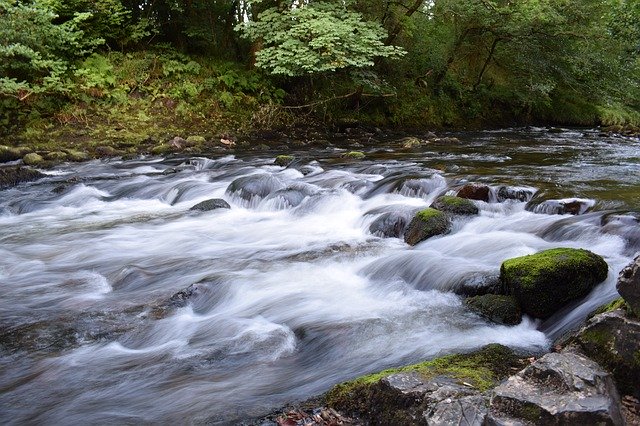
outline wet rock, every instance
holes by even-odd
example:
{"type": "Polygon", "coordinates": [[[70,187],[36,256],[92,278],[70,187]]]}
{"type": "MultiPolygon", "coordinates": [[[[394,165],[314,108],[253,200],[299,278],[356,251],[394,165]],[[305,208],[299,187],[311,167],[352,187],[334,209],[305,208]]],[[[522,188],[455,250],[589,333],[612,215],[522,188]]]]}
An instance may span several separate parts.
{"type": "Polygon", "coordinates": [[[171,145],[163,143],[162,143],[152,147],[150,151],[152,155],[163,155],[168,154],[174,151],[175,150],[171,145]]]}
{"type": "Polygon", "coordinates": [[[467,298],[464,303],[473,311],[495,323],[507,325],[515,325],[521,322],[522,316],[521,309],[517,300],[512,296],[489,294],[467,298]]]}
{"type": "Polygon", "coordinates": [[[591,208],[595,205],[595,200],[573,198],[572,199],[546,200],[536,205],[533,203],[529,203],[526,207],[527,210],[535,213],[548,214],[565,214],[578,215],[586,213],[591,208]]]}
{"type": "Polygon", "coordinates": [[[122,153],[113,147],[111,146],[106,145],[108,146],[100,146],[96,147],[94,151],[96,156],[99,157],[113,157],[121,154],[122,153]]]}
{"type": "Polygon", "coordinates": [[[351,151],[341,155],[342,159],[343,158],[354,160],[361,160],[365,158],[366,156],[363,152],[359,151],[351,151]]]}
{"type": "Polygon", "coordinates": [[[24,152],[24,149],[20,148],[5,146],[0,144],[0,163],[2,163],[19,160],[23,158],[28,152],[24,152]]]}
{"type": "Polygon", "coordinates": [[[308,197],[310,197],[319,193],[318,189],[315,186],[303,183],[294,183],[284,188],[270,194],[265,198],[265,202],[269,202],[275,208],[283,208],[285,209],[295,207],[299,205],[308,197]]]}
{"type": "Polygon", "coordinates": [[[38,154],[36,153],[29,153],[24,156],[22,160],[25,165],[33,166],[37,166],[43,164],[44,162],[44,158],[38,154]]]}
{"type": "Polygon", "coordinates": [[[585,354],[593,359],[613,374],[621,394],[633,396],[640,399],[640,320],[621,309],[617,309],[597,315],[589,319],[584,327],[577,333],[576,342],[585,354]]]}
{"type": "Polygon", "coordinates": [[[414,213],[403,211],[395,211],[393,212],[388,212],[384,213],[374,220],[369,227],[369,232],[374,235],[386,238],[398,238],[403,236],[409,222],[414,213]]]}
{"type": "Polygon", "coordinates": [[[640,315],[640,256],[638,256],[620,272],[616,286],[618,292],[630,307],[633,312],[640,315]]]}
{"type": "Polygon", "coordinates": [[[454,137],[443,137],[441,138],[436,138],[432,140],[436,143],[445,144],[459,144],[460,142],[460,140],[458,138],[454,137]]]}
{"type": "Polygon", "coordinates": [[[533,188],[517,187],[499,186],[497,193],[497,198],[498,202],[503,202],[507,200],[514,200],[522,202],[526,202],[531,200],[536,190],[533,188]]]}
{"type": "Polygon", "coordinates": [[[446,214],[438,210],[432,208],[428,208],[418,212],[410,222],[404,234],[404,239],[407,244],[413,246],[431,237],[448,233],[451,228],[451,221],[446,214]]]}
{"type": "Polygon", "coordinates": [[[475,215],[479,213],[478,207],[470,200],[463,198],[445,195],[437,198],[434,202],[431,207],[437,210],[451,214],[464,215],[475,215]]]}
{"type": "Polygon", "coordinates": [[[65,152],[59,151],[52,151],[54,152],[49,152],[45,155],[46,160],[57,162],[63,162],[67,160],[68,156],[65,152]]]}
{"type": "Polygon", "coordinates": [[[279,179],[269,174],[258,174],[241,177],[233,181],[226,190],[226,193],[232,195],[236,196],[250,203],[264,198],[274,192],[285,188],[285,184],[279,179]]]}
{"type": "Polygon", "coordinates": [[[419,139],[415,137],[407,137],[400,139],[396,142],[404,149],[412,149],[420,147],[422,145],[422,141],[419,139]]]}
{"type": "Polygon", "coordinates": [[[336,386],[325,396],[329,406],[360,417],[369,424],[384,425],[407,425],[411,424],[434,425],[441,424],[482,425],[488,410],[488,400],[484,392],[508,376],[511,369],[517,366],[521,368],[521,362],[510,349],[500,345],[492,344],[470,354],[446,356],[430,361],[363,377],[336,386]]]}
{"type": "Polygon", "coordinates": [[[607,278],[608,266],[602,257],[586,250],[569,248],[557,248],[543,251],[532,255],[509,259],[501,264],[500,277],[506,293],[515,296],[522,308],[522,312],[538,318],[546,319],[569,302],[585,296],[599,283],[607,278]]]}
{"type": "Polygon", "coordinates": [[[16,166],[18,167],[4,167],[0,168],[0,188],[12,187],[24,182],[28,182],[37,180],[46,176],[39,171],[29,168],[16,166]]]}
{"type": "Polygon", "coordinates": [[[203,144],[207,141],[206,140],[203,136],[195,135],[189,135],[186,140],[186,144],[189,146],[194,146],[203,144]]]}
{"type": "Polygon", "coordinates": [[[488,202],[489,200],[490,189],[488,185],[472,184],[466,184],[458,191],[457,196],[463,198],[474,200],[478,200],[488,202]]]}
{"type": "Polygon", "coordinates": [[[471,274],[472,275],[463,279],[452,291],[456,294],[468,297],[479,296],[487,294],[499,294],[503,291],[502,284],[498,275],[471,274]]]}
{"type": "Polygon", "coordinates": [[[76,162],[80,162],[87,161],[91,158],[90,157],[87,153],[81,151],[70,149],[65,149],[64,151],[67,155],[69,161],[76,162]]]}
{"type": "Polygon", "coordinates": [[[295,159],[295,157],[291,155],[279,155],[274,159],[274,164],[279,166],[286,167],[292,163],[295,159]]]}
{"type": "Polygon", "coordinates": [[[492,395],[488,424],[501,425],[514,424],[574,425],[622,425],[622,419],[619,407],[620,400],[612,377],[593,361],[583,356],[569,352],[547,354],[494,389],[492,395]]]}
{"type": "Polygon", "coordinates": [[[225,200],[221,199],[210,199],[201,202],[193,206],[188,210],[209,211],[219,209],[230,209],[231,207],[225,200]]]}
{"type": "Polygon", "coordinates": [[[629,254],[630,255],[640,251],[640,220],[636,217],[632,215],[607,215],[603,217],[603,224],[602,231],[611,234],[619,236],[625,240],[629,254]]]}

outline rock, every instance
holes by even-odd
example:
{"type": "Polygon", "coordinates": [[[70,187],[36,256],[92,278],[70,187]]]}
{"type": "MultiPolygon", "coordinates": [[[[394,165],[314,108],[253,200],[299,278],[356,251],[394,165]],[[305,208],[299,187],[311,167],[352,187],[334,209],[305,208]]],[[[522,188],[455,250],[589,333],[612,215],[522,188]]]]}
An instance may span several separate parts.
{"type": "Polygon", "coordinates": [[[433,236],[449,233],[452,223],[445,213],[432,208],[428,208],[418,212],[409,224],[404,234],[404,239],[407,244],[413,246],[433,236]]]}
{"type": "Polygon", "coordinates": [[[465,300],[465,304],[473,311],[490,320],[499,324],[510,325],[515,325],[521,322],[522,316],[520,307],[518,302],[513,296],[509,296],[492,294],[487,294],[468,298],[465,300]]]}
{"type": "Polygon", "coordinates": [[[499,294],[503,291],[501,282],[498,275],[487,275],[480,273],[473,273],[464,277],[458,285],[451,289],[456,294],[467,297],[480,296],[487,294],[499,294]]]}
{"type": "Polygon", "coordinates": [[[434,142],[442,144],[459,144],[460,142],[460,140],[458,138],[454,137],[444,137],[440,138],[436,138],[435,137],[434,142]]]}
{"type": "Polygon", "coordinates": [[[607,278],[608,266],[602,257],[586,250],[569,248],[557,248],[543,251],[532,255],[509,259],[503,262],[500,271],[500,277],[506,293],[515,296],[522,308],[522,312],[538,318],[546,319],[569,302],[585,296],[599,283],[607,278]]]}
{"type": "Polygon", "coordinates": [[[114,147],[106,145],[108,146],[99,146],[95,148],[95,155],[99,157],[111,157],[116,156],[121,154],[122,153],[114,148],[114,147]]]}
{"type": "Polygon", "coordinates": [[[278,190],[268,195],[264,200],[270,202],[272,207],[283,209],[295,207],[299,205],[308,197],[318,194],[319,190],[315,186],[300,182],[295,182],[283,189],[278,190]]]}
{"type": "Polygon", "coordinates": [[[327,406],[352,414],[356,414],[369,424],[388,425],[407,425],[411,424],[436,425],[443,424],[482,425],[488,410],[488,399],[482,394],[507,376],[512,367],[521,366],[520,361],[511,350],[501,345],[493,344],[469,354],[446,356],[422,363],[365,376],[336,386],[326,394],[327,406]]]}
{"type": "Polygon", "coordinates": [[[355,160],[360,160],[365,158],[365,154],[363,152],[359,151],[352,151],[342,154],[341,157],[343,158],[355,160]]]}
{"type": "Polygon", "coordinates": [[[552,425],[623,425],[620,410],[620,400],[612,377],[591,360],[583,356],[569,352],[547,354],[494,389],[492,393],[488,424],[501,425],[531,424],[552,425]]]}
{"type": "Polygon", "coordinates": [[[498,202],[503,202],[507,200],[516,200],[522,202],[526,202],[531,200],[536,191],[534,188],[522,187],[516,187],[500,186],[497,192],[497,196],[498,202]]]}
{"type": "Polygon", "coordinates": [[[458,197],[445,195],[437,198],[434,202],[431,207],[437,210],[448,213],[462,215],[475,215],[479,213],[478,207],[471,201],[467,199],[458,197]]]}
{"type": "Polygon", "coordinates": [[[34,181],[46,176],[38,171],[30,168],[22,167],[0,167],[0,188],[12,187],[24,182],[34,181]]]}
{"type": "Polygon", "coordinates": [[[170,148],[178,150],[185,148],[184,147],[197,145],[195,143],[191,143],[181,137],[177,136],[167,142],[170,148]]]}
{"type": "Polygon", "coordinates": [[[227,194],[236,196],[250,203],[259,201],[274,192],[285,188],[285,184],[278,178],[269,174],[256,174],[254,175],[246,176],[236,179],[227,187],[226,192],[227,194]]]}
{"type": "Polygon", "coordinates": [[[203,144],[207,141],[206,140],[203,136],[195,135],[191,135],[187,137],[186,142],[187,145],[192,146],[203,144]]]}
{"type": "Polygon", "coordinates": [[[223,209],[230,209],[231,207],[225,200],[221,199],[210,199],[201,202],[193,206],[188,210],[209,211],[222,208],[223,209]]]}
{"type": "Polygon", "coordinates": [[[23,160],[24,164],[32,166],[42,165],[41,164],[45,162],[43,157],[36,153],[29,153],[24,156],[22,160],[23,160]]]}
{"type": "Polygon", "coordinates": [[[640,320],[627,314],[622,309],[619,309],[597,315],[589,319],[586,324],[578,333],[575,340],[584,353],[593,359],[613,374],[621,394],[633,396],[640,399],[640,320]]]}
{"type": "Polygon", "coordinates": [[[640,315],[640,256],[638,256],[620,272],[616,286],[617,291],[620,294],[636,315],[640,315]]]}
{"type": "Polygon", "coordinates": [[[30,151],[24,152],[24,149],[19,148],[0,145],[0,163],[3,163],[12,161],[16,161],[22,159],[24,155],[25,155],[30,151]]]}
{"type": "Polygon", "coordinates": [[[415,137],[406,137],[397,141],[398,145],[399,143],[403,149],[412,149],[420,147],[422,145],[422,141],[419,139],[415,137]]]}
{"type": "Polygon", "coordinates": [[[488,202],[489,200],[490,189],[488,185],[472,184],[466,184],[458,191],[457,196],[463,198],[488,202]]]}
{"type": "Polygon", "coordinates": [[[74,162],[80,162],[87,161],[91,158],[90,157],[87,153],[84,152],[71,149],[65,149],[64,151],[67,155],[68,156],[68,160],[74,162]]]}
{"type": "Polygon", "coordinates": [[[150,151],[152,155],[163,155],[171,153],[174,149],[173,147],[168,144],[162,143],[152,147],[150,151]]]}
{"type": "Polygon", "coordinates": [[[411,213],[399,211],[397,212],[388,212],[384,213],[374,220],[369,227],[369,232],[374,235],[386,238],[398,238],[404,235],[404,233],[411,218],[411,213]]]}
{"type": "Polygon", "coordinates": [[[290,164],[295,160],[295,157],[291,155],[279,155],[274,159],[274,164],[275,164],[279,166],[286,167],[290,164]]]}
{"type": "Polygon", "coordinates": [[[529,203],[526,207],[526,209],[535,213],[550,214],[565,214],[578,215],[586,213],[591,208],[595,205],[595,200],[572,198],[570,199],[550,200],[546,200],[536,205],[529,203]]]}
{"type": "Polygon", "coordinates": [[[68,157],[66,153],[61,151],[54,151],[46,154],[45,159],[51,161],[58,162],[62,162],[66,161],[68,157]]]}

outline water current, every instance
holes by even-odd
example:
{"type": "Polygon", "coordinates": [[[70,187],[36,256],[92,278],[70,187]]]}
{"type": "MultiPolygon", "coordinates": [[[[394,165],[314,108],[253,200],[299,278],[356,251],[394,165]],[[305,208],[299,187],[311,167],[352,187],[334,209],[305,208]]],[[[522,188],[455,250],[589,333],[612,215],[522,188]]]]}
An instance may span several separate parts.
{"type": "Polygon", "coordinates": [[[367,156],[361,162],[345,159],[339,143],[293,153],[298,159],[288,167],[273,165],[274,152],[252,151],[196,157],[117,159],[58,166],[39,181],[0,191],[0,421],[4,424],[49,424],[232,423],[260,416],[282,405],[321,394],[334,384],[363,374],[498,342],[523,352],[547,351],[554,339],[576,326],[597,306],[614,298],[616,275],[640,249],[640,140],[601,135],[595,130],[529,128],[454,134],[462,143],[432,143],[407,151],[401,143],[360,141],[367,156]],[[610,276],[587,296],[544,322],[527,317],[517,326],[494,325],[466,309],[461,295],[496,280],[502,260],[555,247],[586,248],[606,258],[610,276]],[[453,232],[410,247],[401,239],[382,235],[442,194],[453,193],[466,182],[491,186],[490,202],[476,201],[480,215],[454,219],[453,232]],[[196,203],[222,197],[232,208],[209,211],[190,211],[196,203]],[[561,206],[577,198],[580,215],[562,214],[561,206]]]}

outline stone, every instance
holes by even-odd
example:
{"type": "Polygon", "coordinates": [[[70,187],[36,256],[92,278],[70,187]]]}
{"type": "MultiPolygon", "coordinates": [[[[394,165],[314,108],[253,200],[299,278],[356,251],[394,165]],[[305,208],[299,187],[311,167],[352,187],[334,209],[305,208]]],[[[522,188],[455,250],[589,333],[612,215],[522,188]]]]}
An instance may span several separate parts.
{"type": "Polygon", "coordinates": [[[121,152],[111,146],[105,145],[103,146],[99,146],[95,148],[95,155],[98,157],[111,157],[116,156],[121,154],[121,152]]]}
{"type": "Polygon", "coordinates": [[[498,202],[503,202],[507,200],[514,200],[522,202],[527,202],[531,200],[536,191],[534,188],[522,187],[518,187],[500,186],[497,192],[497,196],[498,202]]]}
{"type": "Polygon", "coordinates": [[[255,174],[235,179],[226,189],[226,193],[230,195],[235,196],[250,203],[256,202],[266,197],[272,193],[285,188],[286,186],[281,180],[276,177],[269,174],[255,174]]]}
{"type": "Polygon", "coordinates": [[[431,207],[440,211],[452,214],[463,215],[475,215],[479,213],[479,209],[473,202],[468,199],[452,196],[445,195],[437,198],[433,203],[431,207]]]}
{"type": "Polygon", "coordinates": [[[286,167],[292,163],[295,159],[295,157],[291,155],[279,155],[274,159],[274,164],[279,166],[286,167]]]}
{"type": "Polygon", "coordinates": [[[342,158],[350,159],[355,160],[361,160],[365,158],[365,154],[363,152],[359,151],[351,151],[341,155],[342,158]]]}
{"type": "Polygon", "coordinates": [[[522,308],[522,312],[537,318],[546,319],[569,302],[585,296],[598,284],[607,278],[608,266],[602,257],[586,250],[569,248],[556,248],[525,256],[509,259],[502,263],[500,271],[500,277],[505,293],[515,296],[522,308]]]}
{"type": "Polygon", "coordinates": [[[369,227],[369,231],[371,234],[385,238],[398,238],[404,235],[404,233],[411,218],[411,214],[405,211],[396,211],[394,212],[385,212],[373,221],[369,227]]]}
{"type": "Polygon", "coordinates": [[[581,355],[567,351],[560,353],[548,353],[494,389],[492,393],[490,409],[487,423],[500,425],[515,424],[573,425],[623,425],[620,410],[620,400],[612,376],[593,361],[581,355]]]}
{"type": "Polygon", "coordinates": [[[0,188],[12,187],[24,182],[28,182],[37,180],[46,176],[38,171],[30,168],[17,166],[19,167],[0,167],[0,188]]]}
{"type": "Polygon", "coordinates": [[[38,154],[36,153],[27,153],[23,158],[23,163],[27,165],[34,166],[40,165],[44,162],[44,158],[38,154]]]}
{"type": "Polygon", "coordinates": [[[231,207],[225,200],[221,199],[210,199],[201,202],[191,207],[189,210],[205,211],[209,211],[217,209],[230,209],[231,207]]]}
{"type": "Polygon", "coordinates": [[[438,210],[432,208],[428,208],[418,212],[410,222],[404,234],[404,239],[407,244],[413,246],[431,237],[448,233],[452,226],[451,221],[446,214],[438,210]]]}
{"type": "Polygon", "coordinates": [[[24,152],[24,149],[13,147],[2,145],[0,145],[0,163],[15,161],[22,159],[24,155],[29,152],[24,152]]]}
{"type": "Polygon", "coordinates": [[[399,140],[398,141],[398,142],[404,150],[405,149],[412,149],[420,147],[422,145],[422,141],[419,139],[415,137],[406,137],[399,140]]]}
{"type": "Polygon", "coordinates": [[[595,201],[588,199],[570,198],[572,199],[547,200],[543,201],[536,205],[533,203],[529,203],[526,207],[526,209],[535,213],[550,214],[563,214],[580,215],[585,213],[595,205],[595,201]]]}
{"type": "Polygon", "coordinates": [[[611,311],[596,315],[588,320],[586,325],[578,332],[575,339],[582,351],[613,374],[621,394],[633,396],[640,399],[640,320],[621,309],[611,311]]]}
{"type": "Polygon", "coordinates": [[[197,145],[195,143],[191,143],[186,140],[182,137],[176,136],[168,142],[168,145],[173,149],[179,150],[184,148],[184,147],[197,145]]]}
{"type": "Polygon", "coordinates": [[[522,316],[521,309],[519,304],[515,297],[511,296],[491,294],[469,297],[465,301],[466,306],[473,311],[486,318],[498,324],[513,325],[520,323],[522,316]]]}
{"type": "Polygon", "coordinates": [[[640,256],[638,256],[620,272],[616,286],[617,291],[620,294],[636,315],[640,315],[640,256]]]}
{"type": "Polygon", "coordinates": [[[463,198],[474,200],[478,200],[486,202],[490,201],[489,200],[490,189],[488,185],[475,184],[466,184],[458,191],[457,196],[463,198]]]}
{"type": "Polygon", "coordinates": [[[80,151],[71,149],[65,149],[64,151],[67,155],[68,156],[68,160],[74,162],[79,162],[88,161],[91,157],[85,152],[80,151]]]}
{"type": "Polygon", "coordinates": [[[67,160],[68,159],[68,155],[64,152],[60,151],[52,151],[54,152],[49,152],[45,155],[46,160],[57,162],[63,162],[67,160]]]}
{"type": "Polygon", "coordinates": [[[203,144],[207,141],[206,140],[203,136],[195,135],[191,135],[187,137],[186,142],[187,145],[192,146],[203,144]]]}

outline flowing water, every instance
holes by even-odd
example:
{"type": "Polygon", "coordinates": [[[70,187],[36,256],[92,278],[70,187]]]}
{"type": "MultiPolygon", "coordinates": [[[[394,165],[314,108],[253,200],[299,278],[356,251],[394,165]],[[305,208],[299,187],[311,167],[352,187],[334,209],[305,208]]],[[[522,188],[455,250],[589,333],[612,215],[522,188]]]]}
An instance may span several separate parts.
{"type": "Polygon", "coordinates": [[[555,338],[579,324],[593,308],[614,298],[617,273],[640,249],[640,140],[600,136],[596,131],[548,131],[536,128],[457,134],[462,144],[429,144],[414,150],[403,150],[400,143],[364,144],[365,161],[342,160],[343,150],[333,147],[297,153],[298,161],[287,168],[273,165],[273,153],[243,153],[189,158],[112,160],[57,167],[43,180],[0,191],[0,422],[13,424],[192,423],[231,423],[259,416],[287,403],[318,395],[337,383],[366,373],[497,342],[524,352],[544,352],[555,338]],[[543,322],[526,317],[520,325],[510,327],[493,324],[466,310],[459,295],[495,281],[502,260],[559,246],[585,248],[604,256],[610,267],[609,277],[586,297],[543,322]],[[453,192],[467,181],[491,185],[490,202],[477,201],[479,216],[455,219],[452,233],[410,247],[398,238],[382,238],[389,225],[408,218],[442,193],[453,192]],[[232,207],[205,212],[189,210],[199,201],[223,197],[232,207]],[[580,215],[556,214],[562,204],[577,197],[580,215]]]}

